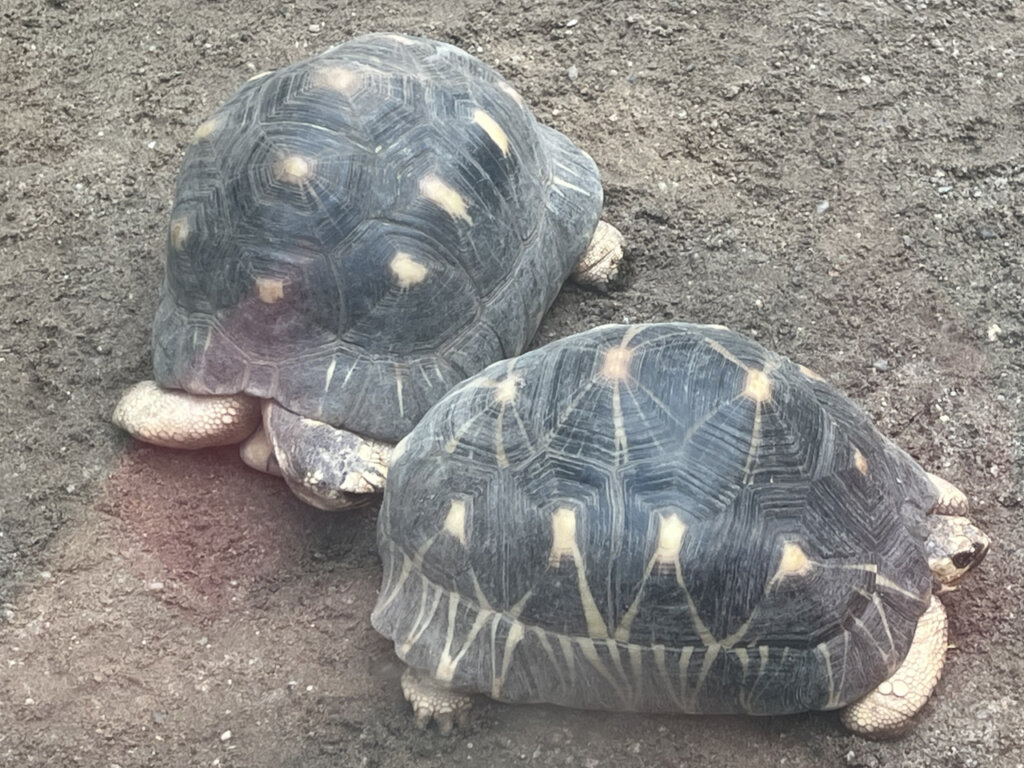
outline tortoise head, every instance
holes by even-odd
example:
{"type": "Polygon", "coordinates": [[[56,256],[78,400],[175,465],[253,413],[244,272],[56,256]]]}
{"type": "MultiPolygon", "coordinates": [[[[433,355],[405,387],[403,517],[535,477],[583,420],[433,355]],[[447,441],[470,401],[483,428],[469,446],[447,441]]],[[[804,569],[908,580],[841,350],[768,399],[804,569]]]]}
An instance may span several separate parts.
{"type": "Polygon", "coordinates": [[[955,587],[963,575],[980,563],[988,552],[990,541],[988,536],[965,517],[941,514],[930,514],[925,521],[928,531],[926,549],[930,568],[937,581],[945,588],[950,589],[955,587]]]}

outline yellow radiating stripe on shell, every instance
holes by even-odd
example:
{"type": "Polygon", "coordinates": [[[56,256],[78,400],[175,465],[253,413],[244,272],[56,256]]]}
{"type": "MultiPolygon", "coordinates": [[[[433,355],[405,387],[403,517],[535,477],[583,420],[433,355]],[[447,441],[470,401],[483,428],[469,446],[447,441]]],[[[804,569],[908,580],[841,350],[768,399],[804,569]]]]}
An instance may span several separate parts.
{"type": "Polygon", "coordinates": [[[438,206],[454,218],[462,219],[472,225],[472,219],[468,212],[468,205],[465,199],[452,187],[435,174],[429,174],[419,179],[419,191],[426,198],[438,206]]]}
{"type": "Polygon", "coordinates": [[[473,114],[473,121],[484,130],[493,142],[501,151],[503,155],[507,156],[509,152],[509,141],[506,133],[493,117],[482,109],[476,109],[473,114]]]}

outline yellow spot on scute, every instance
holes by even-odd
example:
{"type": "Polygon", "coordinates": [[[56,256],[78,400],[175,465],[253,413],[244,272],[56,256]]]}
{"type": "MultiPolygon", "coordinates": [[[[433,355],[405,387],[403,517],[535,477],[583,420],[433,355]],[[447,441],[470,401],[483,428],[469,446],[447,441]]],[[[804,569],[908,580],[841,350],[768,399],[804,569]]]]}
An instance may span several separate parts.
{"type": "Polygon", "coordinates": [[[428,271],[426,267],[415,260],[410,254],[403,252],[397,252],[390,263],[390,268],[400,287],[407,288],[420,283],[426,278],[428,271]]]}
{"type": "Polygon", "coordinates": [[[259,300],[265,303],[272,304],[284,299],[284,281],[280,279],[263,277],[256,279],[256,284],[259,300]]]}
{"type": "Polygon", "coordinates": [[[654,561],[656,565],[665,566],[674,566],[678,561],[687,527],[676,513],[659,517],[658,543],[654,555],[654,561]]]}
{"type": "Polygon", "coordinates": [[[210,118],[197,127],[192,138],[196,141],[204,140],[209,138],[220,128],[220,119],[216,118],[210,118]]]}
{"type": "Polygon", "coordinates": [[[494,388],[494,400],[499,403],[506,404],[514,402],[520,380],[519,376],[512,374],[497,383],[494,388]]]}
{"type": "Polygon", "coordinates": [[[618,345],[607,350],[604,354],[600,375],[609,381],[623,381],[630,378],[630,363],[634,353],[631,349],[618,345]]]}
{"type": "Polygon", "coordinates": [[[465,501],[460,499],[453,499],[451,503],[443,525],[444,531],[450,534],[465,547],[467,541],[466,532],[466,516],[467,506],[465,501]]]}
{"type": "Polygon", "coordinates": [[[862,475],[867,476],[869,469],[867,461],[863,454],[858,450],[855,449],[854,454],[854,464],[856,468],[862,475]]]}
{"type": "Polygon", "coordinates": [[[768,402],[771,398],[771,381],[768,375],[759,370],[751,369],[747,374],[743,395],[759,403],[768,402]]]}
{"type": "Polygon", "coordinates": [[[353,70],[338,66],[321,68],[313,74],[312,81],[315,86],[329,89],[350,97],[359,90],[362,80],[361,75],[353,70]]]}
{"type": "Polygon", "coordinates": [[[805,574],[812,567],[812,562],[799,544],[792,542],[785,542],[778,569],[774,577],[773,581],[789,576],[796,576],[805,574]]]}
{"type": "Polygon", "coordinates": [[[291,184],[298,184],[307,180],[310,176],[312,172],[312,166],[309,160],[299,155],[288,155],[277,162],[274,167],[274,176],[280,181],[291,184]]]}
{"type": "Polygon", "coordinates": [[[549,559],[549,566],[557,566],[563,557],[572,557],[577,546],[576,541],[577,513],[573,508],[559,507],[552,516],[552,523],[553,539],[549,559]]]}

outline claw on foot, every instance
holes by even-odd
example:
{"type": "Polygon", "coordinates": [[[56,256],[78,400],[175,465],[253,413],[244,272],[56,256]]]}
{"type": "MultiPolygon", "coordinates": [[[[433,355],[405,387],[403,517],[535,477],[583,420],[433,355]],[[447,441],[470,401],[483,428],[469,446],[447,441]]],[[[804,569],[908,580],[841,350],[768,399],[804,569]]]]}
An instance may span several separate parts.
{"type": "Polygon", "coordinates": [[[415,723],[419,729],[426,729],[431,721],[436,722],[439,732],[443,735],[449,735],[455,727],[464,728],[468,725],[472,700],[469,696],[453,691],[427,675],[408,668],[403,674],[401,684],[405,698],[412,705],[415,723]]]}

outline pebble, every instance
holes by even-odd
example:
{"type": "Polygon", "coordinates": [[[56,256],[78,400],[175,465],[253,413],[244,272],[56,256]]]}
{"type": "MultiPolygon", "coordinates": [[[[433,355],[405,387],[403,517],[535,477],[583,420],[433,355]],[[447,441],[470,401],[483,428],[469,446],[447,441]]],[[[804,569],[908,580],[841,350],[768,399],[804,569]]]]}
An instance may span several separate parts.
{"type": "Polygon", "coordinates": [[[226,742],[231,739],[232,735],[231,730],[226,730],[220,734],[220,742],[226,742]]]}
{"type": "Polygon", "coordinates": [[[888,359],[877,359],[873,364],[874,369],[879,372],[885,372],[890,369],[890,365],[888,359]]]}
{"type": "Polygon", "coordinates": [[[820,215],[824,213],[829,210],[830,204],[828,200],[821,200],[817,205],[815,209],[816,213],[820,215]]]}
{"type": "Polygon", "coordinates": [[[575,80],[579,77],[579,72],[578,68],[574,65],[573,65],[568,68],[567,73],[569,80],[575,80]]]}

